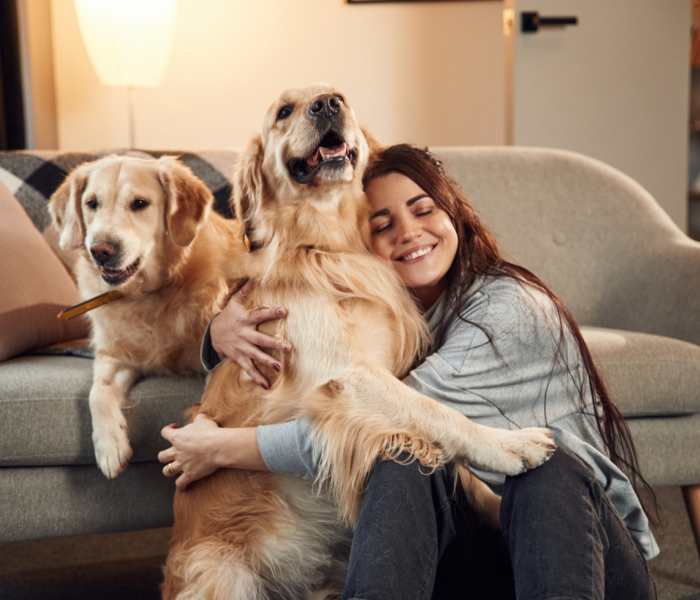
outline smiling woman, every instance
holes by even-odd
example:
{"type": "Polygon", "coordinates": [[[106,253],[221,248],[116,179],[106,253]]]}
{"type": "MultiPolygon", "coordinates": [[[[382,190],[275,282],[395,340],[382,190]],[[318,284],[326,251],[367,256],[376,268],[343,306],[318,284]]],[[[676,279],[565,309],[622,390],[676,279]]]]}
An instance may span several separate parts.
{"type": "Polygon", "coordinates": [[[366,193],[375,211],[370,218],[372,251],[378,256],[391,261],[407,286],[411,288],[424,308],[430,308],[445,290],[445,277],[453,262],[458,246],[457,234],[448,214],[436,205],[435,201],[408,177],[400,173],[393,172],[372,180],[366,187],[366,193]]]}

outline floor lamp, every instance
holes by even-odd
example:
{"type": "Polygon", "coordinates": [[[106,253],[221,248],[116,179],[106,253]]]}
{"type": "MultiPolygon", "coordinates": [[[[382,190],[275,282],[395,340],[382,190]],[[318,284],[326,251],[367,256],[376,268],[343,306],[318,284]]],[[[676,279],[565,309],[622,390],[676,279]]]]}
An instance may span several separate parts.
{"type": "Polygon", "coordinates": [[[134,102],[134,87],[156,87],[161,81],[170,52],[176,12],[177,0],[74,0],[80,28],[88,54],[102,85],[127,88],[128,101],[129,143],[130,150],[135,147],[134,102]]]}

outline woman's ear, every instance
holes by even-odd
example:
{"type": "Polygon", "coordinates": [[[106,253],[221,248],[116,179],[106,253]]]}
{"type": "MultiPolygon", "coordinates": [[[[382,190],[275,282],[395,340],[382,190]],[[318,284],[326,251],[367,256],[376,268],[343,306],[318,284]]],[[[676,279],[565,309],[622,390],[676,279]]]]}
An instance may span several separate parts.
{"type": "Polygon", "coordinates": [[[85,228],[82,215],[82,198],[86,188],[90,165],[81,165],[68,175],[64,181],[53,194],[49,201],[49,210],[53,220],[56,225],[60,235],[59,244],[63,250],[75,250],[82,246],[85,235],[85,228]]]}
{"type": "Polygon", "coordinates": [[[195,238],[200,224],[204,220],[214,201],[213,195],[209,188],[184,165],[174,157],[165,156],[158,160],[159,177],[165,194],[165,207],[164,214],[166,230],[175,244],[182,247],[188,246],[195,238]]]}
{"type": "Polygon", "coordinates": [[[232,203],[235,217],[243,224],[244,232],[251,238],[257,213],[261,208],[265,185],[263,170],[264,151],[261,134],[257,134],[249,143],[239,160],[233,175],[233,194],[232,203]]]}

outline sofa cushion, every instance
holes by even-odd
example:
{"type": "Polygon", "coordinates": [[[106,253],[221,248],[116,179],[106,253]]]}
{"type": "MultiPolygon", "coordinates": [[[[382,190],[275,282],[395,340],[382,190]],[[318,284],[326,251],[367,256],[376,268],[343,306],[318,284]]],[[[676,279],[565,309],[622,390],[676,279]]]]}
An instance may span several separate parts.
{"type": "Polygon", "coordinates": [[[696,413],[700,412],[700,347],[690,343],[655,335],[601,328],[581,327],[581,331],[613,400],[625,417],[669,416],[696,413]]]}
{"type": "Polygon", "coordinates": [[[0,181],[0,273],[3,279],[0,288],[0,361],[33,348],[67,340],[87,337],[90,326],[84,316],[68,321],[56,319],[60,311],[81,301],[78,289],[66,270],[5,184],[0,181]]]}
{"type": "MultiPolygon", "coordinates": [[[[93,376],[93,360],[71,356],[24,356],[0,363],[0,466],[19,466],[95,464],[91,422],[88,400],[93,376]]],[[[131,462],[155,460],[159,451],[169,446],[159,433],[163,426],[175,422],[184,424],[184,411],[201,399],[204,387],[204,377],[149,376],[135,384],[130,393],[127,405],[124,409],[131,444],[134,451],[131,462]]]]}

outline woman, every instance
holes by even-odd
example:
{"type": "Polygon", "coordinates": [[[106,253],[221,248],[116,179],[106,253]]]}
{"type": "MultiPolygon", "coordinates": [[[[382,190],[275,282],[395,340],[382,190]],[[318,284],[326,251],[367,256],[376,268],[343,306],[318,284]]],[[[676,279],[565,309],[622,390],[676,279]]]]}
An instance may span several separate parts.
{"type": "MultiPolygon", "coordinates": [[[[401,144],[382,151],[365,174],[365,189],[373,211],[370,220],[372,252],[392,263],[422,307],[433,334],[433,352],[406,377],[405,384],[452,407],[477,422],[496,427],[549,426],[560,449],[542,466],[517,477],[477,472],[501,497],[500,532],[483,525],[471,509],[460,485],[453,494],[449,469],[425,476],[416,463],[378,462],[369,475],[357,522],[344,598],[636,598],[655,598],[655,587],[644,561],[659,553],[631,479],[643,483],[629,433],[621,416],[608,397],[574,321],[555,295],[529,271],[505,261],[460,187],[444,173],[441,163],[426,150],[401,144]]],[[[305,421],[226,431],[200,416],[181,431],[169,426],[162,433],[174,446],[158,455],[178,476],[179,488],[221,466],[261,469],[313,478],[318,457],[312,453],[310,428],[305,421]]],[[[241,303],[253,284],[249,282],[213,322],[201,348],[205,367],[214,368],[223,355],[237,361],[260,385],[268,386],[250,359],[279,368],[276,361],[256,346],[291,350],[286,343],[256,332],[258,322],[285,315],[282,307],[245,313],[241,303]]]]}

